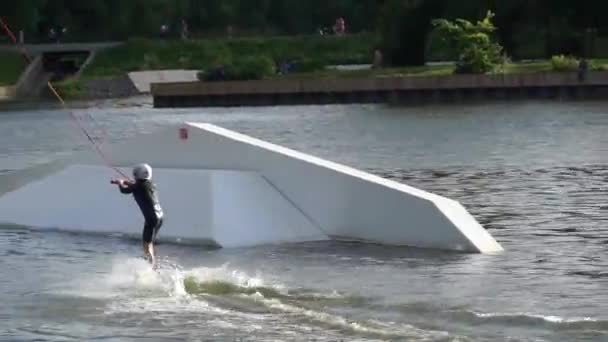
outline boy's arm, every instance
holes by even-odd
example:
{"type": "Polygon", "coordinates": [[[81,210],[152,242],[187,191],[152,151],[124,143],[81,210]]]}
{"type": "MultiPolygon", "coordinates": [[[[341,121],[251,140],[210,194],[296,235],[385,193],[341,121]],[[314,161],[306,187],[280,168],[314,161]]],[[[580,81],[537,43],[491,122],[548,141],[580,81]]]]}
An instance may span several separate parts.
{"type": "Polygon", "coordinates": [[[124,194],[129,194],[133,192],[133,187],[134,183],[128,180],[120,179],[118,180],[112,180],[111,183],[114,184],[118,185],[120,192],[124,194]]]}

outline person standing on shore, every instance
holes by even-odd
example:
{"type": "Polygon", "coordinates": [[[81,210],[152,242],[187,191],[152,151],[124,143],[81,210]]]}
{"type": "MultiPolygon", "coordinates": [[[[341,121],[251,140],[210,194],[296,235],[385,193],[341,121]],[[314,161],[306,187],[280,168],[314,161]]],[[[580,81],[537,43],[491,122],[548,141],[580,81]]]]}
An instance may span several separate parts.
{"type": "Polygon", "coordinates": [[[589,66],[587,60],[584,58],[582,58],[579,63],[578,74],[578,80],[582,82],[583,81],[585,80],[587,75],[589,66]]]}
{"type": "Polygon", "coordinates": [[[181,22],[181,39],[184,40],[188,40],[189,34],[188,25],[185,19],[182,19],[181,22]]]}

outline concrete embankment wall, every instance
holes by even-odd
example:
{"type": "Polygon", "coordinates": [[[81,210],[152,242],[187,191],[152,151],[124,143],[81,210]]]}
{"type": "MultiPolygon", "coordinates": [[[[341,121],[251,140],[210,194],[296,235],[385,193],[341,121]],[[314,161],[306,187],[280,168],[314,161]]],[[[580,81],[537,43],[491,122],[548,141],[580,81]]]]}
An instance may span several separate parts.
{"type": "Polygon", "coordinates": [[[43,60],[42,56],[36,56],[32,61],[26,68],[20,77],[16,85],[16,95],[21,98],[26,98],[37,97],[40,90],[40,85],[48,75],[46,76],[44,75],[43,60]]]}
{"type": "Polygon", "coordinates": [[[0,86],[0,101],[2,101],[11,100],[15,98],[16,92],[16,87],[14,86],[0,86]]]}
{"type": "Polygon", "coordinates": [[[151,84],[156,83],[192,82],[198,81],[197,76],[198,70],[185,70],[182,69],[178,70],[162,70],[144,71],[130,72],[128,75],[134,85],[140,93],[150,93],[151,89],[151,84]]]}
{"type": "Polygon", "coordinates": [[[608,72],[593,72],[588,74],[584,80],[579,80],[577,73],[538,73],[507,75],[460,75],[429,77],[396,77],[357,79],[329,79],[299,80],[295,79],[225,82],[182,82],[158,84],[152,84],[151,89],[156,107],[238,106],[349,103],[394,103],[447,102],[466,100],[477,100],[523,98],[608,98],[608,72]]]}

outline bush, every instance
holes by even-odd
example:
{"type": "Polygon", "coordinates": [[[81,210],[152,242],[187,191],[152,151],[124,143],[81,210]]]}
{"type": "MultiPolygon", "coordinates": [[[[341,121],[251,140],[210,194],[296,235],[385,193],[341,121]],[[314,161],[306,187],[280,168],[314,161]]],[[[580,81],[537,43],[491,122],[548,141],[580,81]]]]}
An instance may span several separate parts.
{"type": "Polygon", "coordinates": [[[458,60],[459,55],[456,47],[445,39],[439,29],[433,29],[429,34],[428,40],[426,44],[425,52],[426,60],[427,62],[436,61],[441,61],[439,62],[458,60]]]}
{"type": "Polygon", "coordinates": [[[131,39],[123,45],[111,49],[100,51],[92,63],[84,72],[85,77],[98,77],[113,76],[132,71],[144,69],[180,69],[205,70],[218,65],[231,65],[248,56],[266,56],[276,61],[298,61],[302,56],[321,64],[327,65],[331,64],[370,63],[372,48],[378,38],[373,34],[354,34],[341,37],[312,35],[313,36],[267,37],[178,41],[138,39],[131,39]]]}
{"type": "Polygon", "coordinates": [[[561,55],[556,55],[551,58],[551,63],[553,71],[576,71],[578,68],[578,61],[574,57],[561,55]]]}
{"type": "Polygon", "coordinates": [[[200,81],[210,81],[210,79],[208,79],[208,76],[209,70],[205,71],[201,71],[197,72],[197,79],[200,81]]]}
{"type": "Polygon", "coordinates": [[[159,58],[156,54],[152,53],[147,53],[145,54],[144,55],[144,60],[142,65],[141,70],[157,70],[162,68],[162,65],[159,58]]]}
{"type": "Polygon", "coordinates": [[[260,80],[266,77],[274,76],[275,72],[275,65],[273,60],[267,56],[262,55],[260,56],[250,56],[241,58],[231,65],[233,66],[227,69],[227,77],[231,80],[260,80]]]}
{"type": "Polygon", "coordinates": [[[275,75],[275,67],[274,62],[270,57],[262,55],[260,56],[248,56],[236,60],[231,64],[212,67],[206,71],[202,71],[197,74],[198,79],[202,81],[228,81],[259,80],[275,75]]]}
{"type": "Polygon", "coordinates": [[[73,99],[82,97],[85,93],[84,88],[82,82],[73,78],[69,78],[62,81],[56,83],[53,85],[62,98],[67,99],[73,99]]]}
{"type": "Polygon", "coordinates": [[[455,46],[459,56],[456,69],[456,73],[487,73],[493,71],[502,64],[503,58],[502,54],[503,48],[495,41],[491,35],[496,29],[491,20],[495,14],[489,11],[484,19],[474,24],[464,19],[457,19],[454,21],[449,21],[445,19],[434,20],[433,24],[437,29],[440,36],[446,41],[455,46]]]}
{"type": "Polygon", "coordinates": [[[298,60],[295,62],[295,67],[294,71],[297,72],[301,73],[312,72],[320,71],[325,69],[325,64],[321,61],[313,59],[307,58],[303,58],[298,60]]]}
{"type": "Polygon", "coordinates": [[[606,64],[596,64],[592,63],[591,66],[591,70],[594,71],[608,71],[608,65],[606,64]]]}

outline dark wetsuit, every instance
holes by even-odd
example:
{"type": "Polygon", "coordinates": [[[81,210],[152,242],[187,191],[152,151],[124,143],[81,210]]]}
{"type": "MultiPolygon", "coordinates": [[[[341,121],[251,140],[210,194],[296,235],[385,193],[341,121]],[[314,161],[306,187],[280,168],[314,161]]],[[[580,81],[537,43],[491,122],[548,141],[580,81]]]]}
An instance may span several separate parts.
{"type": "Polygon", "coordinates": [[[128,184],[124,187],[120,187],[120,191],[124,194],[132,194],[142,213],[145,219],[143,234],[143,241],[148,243],[153,242],[156,238],[156,236],[163,223],[163,213],[158,198],[155,185],[151,182],[146,180],[139,180],[132,184],[128,184]]]}

